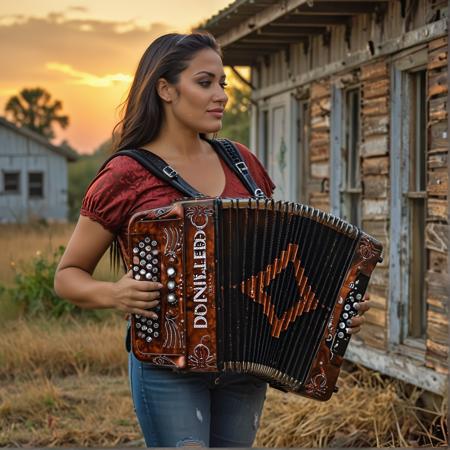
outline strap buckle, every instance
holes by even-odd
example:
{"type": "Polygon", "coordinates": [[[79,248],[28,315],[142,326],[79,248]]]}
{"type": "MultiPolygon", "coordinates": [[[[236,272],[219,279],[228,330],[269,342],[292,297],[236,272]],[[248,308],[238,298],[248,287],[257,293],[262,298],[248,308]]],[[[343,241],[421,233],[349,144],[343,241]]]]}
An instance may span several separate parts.
{"type": "Polygon", "coordinates": [[[254,193],[255,197],[260,198],[264,198],[266,197],[264,192],[259,188],[258,188],[256,189],[255,189],[254,193]]]}
{"type": "Polygon", "coordinates": [[[171,179],[176,177],[178,174],[171,166],[167,165],[162,170],[162,171],[167,177],[171,178],[171,179]]]}
{"type": "Polygon", "coordinates": [[[235,162],[235,166],[239,171],[239,172],[245,175],[249,174],[248,173],[248,168],[244,161],[240,161],[236,163],[235,162]]]}

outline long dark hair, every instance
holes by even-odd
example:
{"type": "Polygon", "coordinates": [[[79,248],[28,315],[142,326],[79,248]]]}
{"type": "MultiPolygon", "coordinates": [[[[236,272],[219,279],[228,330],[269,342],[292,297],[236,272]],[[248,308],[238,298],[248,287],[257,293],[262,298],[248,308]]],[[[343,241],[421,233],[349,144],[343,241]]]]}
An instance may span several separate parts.
{"type": "Polygon", "coordinates": [[[144,53],[139,63],[128,95],[122,106],[122,118],[113,129],[113,141],[112,148],[113,152],[126,148],[134,148],[139,147],[153,140],[158,134],[164,119],[164,111],[162,103],[156,89],[157,79],[164,78],[171,84],[178,84],[180,73],[188,67],[190,61],[198,51],[209,48],[214,49],[222,58],[222,53],[220,47],[212,35],[207,32],[196,32],[189,34],[182,34],[172,33],[161,36],[151,43],[144,53]]]}
{"type": "MultiPolygon", "coordinates": [[[[138,148],[151,141],[158,135],[164,119],[164,111],[162,102],[157,92],[156,86],[158,79],[163,78],[175,86],[179,82],[180,73],[188,67],[190,61],[198,51],[209,48],[215,50],[222,58],[222,53],[220,47],[212,35],[207,32],[195,32],[190,34],[182,34],[172,33],[161,36],[151,43],[144,53],[138,65],[128,96],[121,106],[121,119],[115,126],[112,133],[112,151],[115,152],[125,148],[138,148]]],[[[110,264],[115,271],[119,268],[121,258],[125,270],[127,270],[124,259],[120,253],[120,248],[116,235],[110,247],[110,264]]],[[[200,137],[206,137],[201,132],[200,137]]]]}

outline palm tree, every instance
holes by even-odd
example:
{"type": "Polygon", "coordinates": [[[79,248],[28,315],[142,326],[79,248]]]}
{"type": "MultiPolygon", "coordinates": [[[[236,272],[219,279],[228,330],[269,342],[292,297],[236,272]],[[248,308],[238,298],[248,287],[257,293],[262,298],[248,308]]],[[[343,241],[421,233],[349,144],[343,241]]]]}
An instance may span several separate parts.
{"type": "Polygon", "coordinates": [[[44,89],[38,87],[30,89],[26,88],[21,91],[19,95],[11,97],[7,103],[5,109],[5,113],[10,116],[12,121],[17,125],[26,127],[42,135],[48,139],[54,138],[54,134],[52,126],[54,122],[58,123],[62,128],[66,128],[69,123],[69,116],[59,114],[62,108],[62,102],[58,100],[51,100],[51,95],[44,89]]]}

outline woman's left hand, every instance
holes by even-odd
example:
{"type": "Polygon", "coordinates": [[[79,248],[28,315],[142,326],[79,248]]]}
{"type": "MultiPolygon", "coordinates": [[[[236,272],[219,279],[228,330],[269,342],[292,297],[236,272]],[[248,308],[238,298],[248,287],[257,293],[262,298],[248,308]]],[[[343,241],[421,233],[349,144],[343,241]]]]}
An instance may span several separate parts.
{"type": "Polygon", "coordinates": [[[355,334],[359,332],[361,328],[361,325],[365,322],[365,318],[363,316],[364,313],[369,310],[371,306],[371,302],[369,300],[370,296],[367,294],[365,294],[363,300],[354,307],[358,310],[358,314],[352,318],[347,330],[348,334],[355,334]]]}

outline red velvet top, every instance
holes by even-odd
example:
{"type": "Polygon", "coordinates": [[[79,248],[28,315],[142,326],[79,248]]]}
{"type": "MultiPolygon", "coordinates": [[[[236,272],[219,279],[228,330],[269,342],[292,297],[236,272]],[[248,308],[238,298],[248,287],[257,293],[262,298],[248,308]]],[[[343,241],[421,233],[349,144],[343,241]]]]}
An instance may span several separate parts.
{"type": "MultiPolygon", "coordinates": [[[[81,208],[80,214],[86,216],[99,223],[106,229],[117,235],[122,244],[126,243],[126,233],[129,220],[136,212],[168,205],[183,197],[182,193],[150,173],[135,160],[126,156],[119,156],[112,159],[90,184],[84,197],[81,208]]],[[[258,187],[262,189],[267,196],[271,196],[275,186],[264,168],[257,158],[247,147],[242,144],[235,142],[251,173],[258,187]]],[[[221,164],[224,171],[226,181],[224,190],[220,197],[239,198],[251,196],[249,192],[230,168],[221,159],[221,164]]]]}

